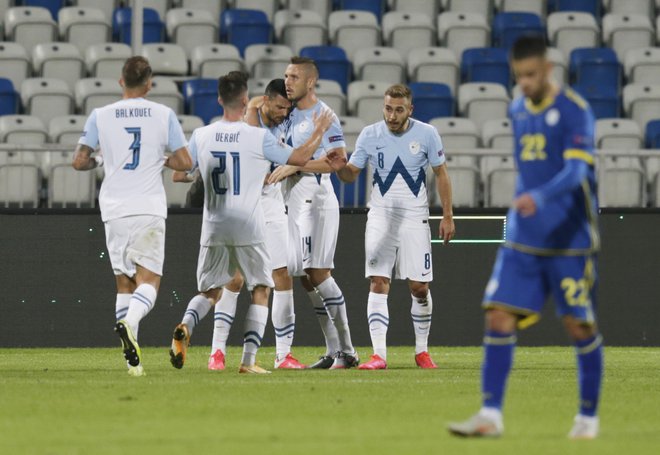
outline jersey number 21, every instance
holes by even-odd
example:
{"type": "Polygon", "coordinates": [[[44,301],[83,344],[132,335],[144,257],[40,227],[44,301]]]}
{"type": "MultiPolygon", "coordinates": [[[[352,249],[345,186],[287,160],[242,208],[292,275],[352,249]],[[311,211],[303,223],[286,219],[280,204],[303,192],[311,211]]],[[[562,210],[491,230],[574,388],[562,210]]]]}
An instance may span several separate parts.
{"type": "MultiPolygon", "coordinates": [[[[229,182],[225,179],[221,178],[226,171],[227,152],[211,151],[212,156],[218,159],[219,165],[213,168],[211,173],[213,188],[215,193],[221,195],[226,194],[228,187],[223,185],[223,180],[228,186],[229,182]]],[[[240,156],[238,152],[228,152],[232,159],[233,171],[233,195],[240,195],[240,156]]]]}

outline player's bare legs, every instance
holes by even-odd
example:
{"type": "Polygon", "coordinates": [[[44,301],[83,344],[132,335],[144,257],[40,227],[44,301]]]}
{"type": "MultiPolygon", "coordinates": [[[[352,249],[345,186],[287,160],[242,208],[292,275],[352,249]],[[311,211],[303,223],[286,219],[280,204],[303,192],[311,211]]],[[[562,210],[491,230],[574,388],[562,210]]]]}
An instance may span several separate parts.
{"type": "Polygon", "coordinates": [[[289,276],[287,267],[282,267],[272,271],[272,276],[275,287],[274,288],[271,318],[275,333],[276,339],[276,356],[274,364],[274,368],[291,369],[302,369],[306,367],[291,355],[291,349],[295,328],[295,317],[293,293],[293,279],[289,276]]]}
{"type": "Polygon", "coordinates": [[[268,317],[268,303],[270,292],[270,288],[262,285],[256,285],[252,292],[252,303],[249,307],[245,322],[243,352],[239,373],[270,373],[270,372],[256,365],[256,355],[262,341],[268,317]]]}
{"type": "Polygon", "coordinates": [[[208,370],[223,370],[225,367],[225,361],[226,345],[230,330],[234,320],[238,297],[243,286],[244,280],[241,274],[237,271],[231,281],[221,290],[221,294],[215,306],[214,313],[214,327],[211,354],[208,363],[208,370]]]}
{"type": "Polygon", "coordinates": [[[329,316],[323,303],[323,299],[309,280],[307,276],[300,276],[300,282],[305,289],[311,302],[323,333],[326,345],[326,351],[325,355],[321,356],[317,362],[309,366],[309,368],[320,369],[329,369],[333,362],[333,357],[340,348],[337,330],[329,316]]]}

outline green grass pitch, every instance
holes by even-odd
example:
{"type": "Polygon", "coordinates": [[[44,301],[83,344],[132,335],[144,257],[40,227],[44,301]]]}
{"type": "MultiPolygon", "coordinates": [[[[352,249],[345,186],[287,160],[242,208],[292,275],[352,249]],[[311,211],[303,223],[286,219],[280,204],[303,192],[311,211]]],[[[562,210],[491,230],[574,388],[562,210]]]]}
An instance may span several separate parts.
{"type": "MultiPolygon", "coordinates": [[[[481,349],[432,347],[431,353],[441,368],[428,372],[415,368],[412,347],[389,348],[389,371],[277,371],[267,376],[238,375],[239,347],[230,348],[227,371],[207,372],[208,346],[194,346],[182,371],[171,368],[166,348],[143,348],[146,377],[134,378],[127,376],[119,349],[3,349],[0,354],[0,454],[327,454],[614,454],[635,455],[660,453],[660,348],[607,348],[603,399],[601,409],[601,437],[594,441],[570,441],[565,438],[577,406],[574,358],[572,348],[517,348],[515,369],[510,379],[505,410],[505,436],[497,440],[463,440],[449,436],[445,428],[447,421],[465,419],[478,408],[481,349]]],[[[322,349],[295,347],[294,352],[303,362],[312,362],[322,349]]],[[[271,368],[273,349],[265,347],[259,353],[260,364],[271,368]]],[[[368,359],[369,348],[360,348],[364,360],[368,359]]]]}

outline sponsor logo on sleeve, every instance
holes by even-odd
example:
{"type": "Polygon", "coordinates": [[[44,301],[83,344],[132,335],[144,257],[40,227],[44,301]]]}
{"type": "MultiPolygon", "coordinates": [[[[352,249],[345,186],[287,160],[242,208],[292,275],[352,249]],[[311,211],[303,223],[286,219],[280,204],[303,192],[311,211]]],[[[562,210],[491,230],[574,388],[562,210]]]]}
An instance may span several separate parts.
{"type": "Polygon", "coordinates": [[[573,134],[572,141],[575,146],[579,146],[587,148],[592,147],[593,143],[592,138],[589,136],[577,134],[573,134]]]}
{"type": "Polygon", "coordinates": [[[342,135],[336,135],[334,136],[330,136],[328,140],[329,140],[329,143],[335,143],[333,142],[343,141],[344,139],[342,135]]]}

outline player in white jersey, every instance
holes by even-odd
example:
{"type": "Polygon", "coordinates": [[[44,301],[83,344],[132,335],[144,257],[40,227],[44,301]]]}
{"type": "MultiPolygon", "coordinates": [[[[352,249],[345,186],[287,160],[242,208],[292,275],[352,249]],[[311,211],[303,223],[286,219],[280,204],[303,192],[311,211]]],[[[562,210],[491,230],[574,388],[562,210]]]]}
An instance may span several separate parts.
{"type": "Polygon", "coordinates": [[[261,189],[272,162],[280,164],[303,165],[309,160],[319,144],[332,119],[330,113],[322,113],[314,117],[314,130],[309,140],[295,149],[279,141],[265,129],[251,126],[242,121],[248,104],[247,89],[247,75],[239,72],[231,72],[219,79],[219,101],[224,110],[222,120],[195,130],[190,141],[190,148],[195,166],[199,168],[206,189],[197,276],[199,291],[213,301],[217,301],[221,287],[230,282],[236,270],[240,270],[252,293],[252,301],[246,319],[242,360],[239,373],[268,373],[256,364],[256,353],[261,343],[268,315],[268,300],[270,289],[273,285],[271,260],[265,245],[265,223],[261,200],[261,189]]]}
{"type": "Polygon", "coordinates": [[[105,228],[107,246],[117,285],[115,331],[119,334],[131,376],[140,376],[144,373],[141,363],[141,353],[137,340],[140,321],[154,306],[162,274],[167,206],[162,177],[163,166],[180,171],[189,169],[192,164],[183,132],[175,114],[169,107],[143,99],[151,87],[151,68],[148,61],[142,57],[131,57],[124,63],[120,82],[123,92],[123,100],[94,110],[88,119],[76,150],[73,165],[76,170],[89,170],[105,162],[105,173],[99,196],[100,209],[105,228]],[[91,156],[100,145],[102,155],[91,156]],[[174,153],[166,156],[166,150],[174,153]]]}
{"type": "Polygon", "coordinates": [[[446,243],[454,236],[451,189],[441,138],[434,127],[410,117],[413,109],[410,88],[399,84],[389,87],[384,96],[384,120],[365,127],[358,137],[355,150],[347,166],[337,172],[344,182],[353,182],[368,163],[373,171],[373,190],[371,194],[365,238],[366,261],[365,274],[370,280],[370,291],[367,308],[369,326],[374,352],[369,361],[358,368],[369,370],[386,368],[386,334],[389,322],[387,301],[393,269],[396,265],[395,278],[407,280],[412,296],[411,312],[416,340],[416,364],[422,368],[437,368],[427,351],[433,304],[428,284],[433,280],[431,234],[428,222],[429,210],[426,185],[426,171],[430,165],[436,177],[437,188],[443,207],[443,218],[440,224],[440,236],[446,243]]]}
{"type": "MultiPolygon", "coordinates": [[[[314,306],[326,339],[326,354],[310,368],[350,368],[358,365],[359,359],[352,343],[343,293],[331,275],[339,225],[339,206],[328,174],[336,170],[321,158],[327,154],[340,154],[345,159],[346,154],[344,138],[339,119],[335,116],[333,124],[326,133],[312,161],[296,175],[292,174],[300,170],[285,166],[276,170],[271,177],[271,182],[289,176],[285,183],[285,199],[288,209],[292,256],[289,267],[289,273],[294,276],[305,276],[303,283],[314,306]]],[[[315,85],[318,79],[318,69],[313,60],[295,56],[284,74],[288,98],[296,105],[291,113],[287,142],[295,147],[306,140],[312,132],[312,116],[328,107],[315,95],[315,85]]]]}

